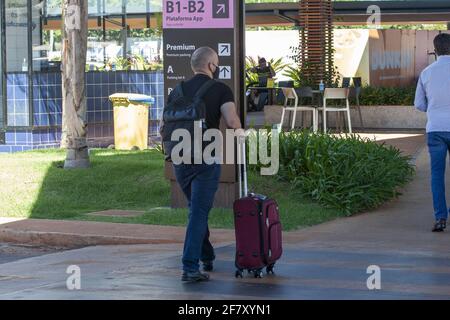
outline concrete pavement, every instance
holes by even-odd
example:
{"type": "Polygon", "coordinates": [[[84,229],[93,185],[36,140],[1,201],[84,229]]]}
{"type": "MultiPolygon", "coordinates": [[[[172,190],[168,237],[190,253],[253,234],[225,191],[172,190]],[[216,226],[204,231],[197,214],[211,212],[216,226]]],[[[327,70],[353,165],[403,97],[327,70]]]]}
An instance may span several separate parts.
{"type": "Polygon", "coordinates": [[[37,256],[49,254],[58,251],[58,250],[54,248],[19,245],[14,245],[10,244],[0,243],[0,264],[14,261],[37,256]]]}
{"type": "Polygon", "coordinates": [[[46,255],[0,265],[0,299],[450,299],[450,232],[436,234],[429,232],[433,221],[429,180],[428,154],[424,149],[417,158],[417,177],[404,191],[404,195],[374,211],[349,218],[344,218],[321,225],[284,234],[285,246],[284,255],[275,268],[278,275],[257,279],[249,277],[234,279],[234,245],[222,241],[217,250],[217,271],[211,274],[212,282],[196,284],[182,284],[179,280],[181,243],[163,244],[148,244],[128,246],[97,246],[46,255]],[[69,265],[78,265],[81,269],[81,290],[70,291],[66,287],[66,270],[69,265]],[[368,276],[367,267],[371,265],[378,265],[381,270],[381,290],[368,290],[366,283],[368,276]]]}

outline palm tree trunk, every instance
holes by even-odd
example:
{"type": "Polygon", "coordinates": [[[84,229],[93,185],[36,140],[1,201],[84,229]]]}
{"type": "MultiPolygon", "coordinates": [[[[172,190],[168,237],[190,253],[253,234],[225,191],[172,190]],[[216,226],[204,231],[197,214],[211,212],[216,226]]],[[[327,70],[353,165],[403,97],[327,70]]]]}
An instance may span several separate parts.
{"type": "Polygon", "coordinates": [[[85,70],[87,45],[88,11],[88,0],[63,0],[63,20],[64,24],[63,31],[62,73],[63,113],[61,147],[67,149],[65,164],[64,168],[86,168],[90,166],[87,142],[86,106],[85,85],[85,70]]]}

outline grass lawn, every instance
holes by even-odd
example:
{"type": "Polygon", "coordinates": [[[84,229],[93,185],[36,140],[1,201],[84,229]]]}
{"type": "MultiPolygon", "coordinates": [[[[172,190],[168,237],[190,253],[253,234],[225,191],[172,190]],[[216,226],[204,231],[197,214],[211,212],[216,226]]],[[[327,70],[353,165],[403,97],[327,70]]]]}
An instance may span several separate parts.
{"type": "MultiPolygon", "coordinates": [[[[43,150],[0,155],[0,217],[23,217],[53,219],[85,220],[168,225],[185,225],[188,212],[184,209],[163,208],[169,206],[169,185],[163,175],[163,156],[155,150],[128,152],[101,149],[91,150],[91,168],[87,170],[62,170],[65,154],[64,150],[43,150]],[[88,217],[86,213],[108,209],[141,210],[146,212],[143,216],[134,218],[88,217]]],[[[291,230],[324,222],[343,215],[340,211],[325,208],[293,193],[289,184],[278,180],[274,177],[264,177],[254,173],[250,173],[249,179],[250,191],[268,195],[278,200],[284,230],[291,230]]],[[[233,216],[231,210],[213,209],[210,218],[210,226],[218,228],[233,228],[233,216]]]]}

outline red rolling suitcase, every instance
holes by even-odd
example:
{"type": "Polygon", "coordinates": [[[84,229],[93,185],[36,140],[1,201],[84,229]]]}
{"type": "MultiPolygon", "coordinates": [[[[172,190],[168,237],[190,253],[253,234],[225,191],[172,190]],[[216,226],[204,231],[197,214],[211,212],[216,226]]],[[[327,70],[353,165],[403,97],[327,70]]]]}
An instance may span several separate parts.
{"type": "Polygon", "coordinates": [[[245,158],[245,142],[240,142],[238,149],[238,157],[242,160],[239,166],[239,183],[240,199],[236,200],[233,204],[236,241],[236,251],[235,264],[237,269],[235,277],[243,277],[243,271],[246,270],[257,278],[261,278],[263,274],[262,270],[265,268],[267,273],[273,273],[275,262],[282,256],[282,229],[279,216],[278,206],[276,201],[265,196],[248,193],[247,186],[247,178],[245,158]]]}

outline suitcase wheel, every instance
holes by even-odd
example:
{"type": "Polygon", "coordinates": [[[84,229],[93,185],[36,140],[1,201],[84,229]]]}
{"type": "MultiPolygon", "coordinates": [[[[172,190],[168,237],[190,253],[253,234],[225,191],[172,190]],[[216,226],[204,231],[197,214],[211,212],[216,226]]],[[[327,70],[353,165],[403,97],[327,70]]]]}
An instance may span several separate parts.
{"type": "Polygon", "coordinates": [[[241,270],[236,270],[235,275],[236,278],[243,278],[243,271],[241,270]]]}
{"type": "Polygon", "coordinates": [[[267,266],[266,269],[266,273],[269,274],[275,274],[274,269],[274,264],[267,266]]]}
{"type": "Polygon", "coordinates": [[[255,278],[263,278],[263,272],[260,268],[259,270],[254,270],[253,273],[255,278]]]}

